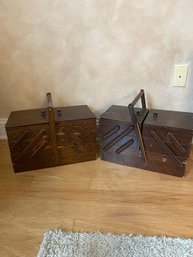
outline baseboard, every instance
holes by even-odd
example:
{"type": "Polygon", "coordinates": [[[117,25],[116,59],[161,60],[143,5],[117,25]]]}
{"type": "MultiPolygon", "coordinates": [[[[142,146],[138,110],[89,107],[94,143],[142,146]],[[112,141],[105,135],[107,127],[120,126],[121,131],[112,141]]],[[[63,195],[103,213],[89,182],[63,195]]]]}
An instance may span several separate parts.
{"type": "Polygon", "coordinates": [[[7,139],[7,133],[6,135],[5,125],[7,121],[7,119],[0,119],[0,139],[7,139]]]}

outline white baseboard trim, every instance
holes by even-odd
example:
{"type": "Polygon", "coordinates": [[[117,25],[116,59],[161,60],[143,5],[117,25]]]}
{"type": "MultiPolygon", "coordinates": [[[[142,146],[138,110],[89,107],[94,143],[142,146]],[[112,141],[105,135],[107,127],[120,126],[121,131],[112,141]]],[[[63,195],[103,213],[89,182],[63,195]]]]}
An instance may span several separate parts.
{"type": "Polygon", "coordinates": [[[7,121],[7,119],[0,119],[0,139],[7,139],[7,133],[6,135],[5,125],[7,121]]]}

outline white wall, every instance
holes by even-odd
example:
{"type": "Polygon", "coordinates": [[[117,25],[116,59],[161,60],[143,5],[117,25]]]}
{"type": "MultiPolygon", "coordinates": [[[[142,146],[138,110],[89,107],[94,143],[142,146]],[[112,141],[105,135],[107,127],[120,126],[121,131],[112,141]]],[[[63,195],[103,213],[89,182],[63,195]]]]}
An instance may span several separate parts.
{"type": "Polygon", "coordinates": [[[113,104],[127,105],[141,88],[145,89],[149,107],[193,112],[193,34],[192,30],[193,24],[193,0],[143,0],[139,1],[133,0],[20,0],[0,0],[0,118],[7,118],[11,111],[16,110],[42,107],[46,105],[46,99],[45,95],[48,90],[52,92],[54,105],[59,106],[83,104],[88,104],[98,116],[108,107],[113,104]],[[186,63],[190,65],[188,81],[186,88],[171,88],[171,80],[174,64],[186,63]]]}

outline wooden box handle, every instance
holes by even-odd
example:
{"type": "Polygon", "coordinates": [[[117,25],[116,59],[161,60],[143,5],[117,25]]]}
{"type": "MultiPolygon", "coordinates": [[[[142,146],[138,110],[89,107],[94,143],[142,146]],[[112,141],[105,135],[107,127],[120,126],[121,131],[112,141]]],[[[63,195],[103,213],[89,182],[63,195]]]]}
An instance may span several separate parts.
{"type": "Polygon", "coordinates": [[[132,121],[132,122],[134,126],[135,132],[140,149],[142,157],[146,163],[147,165],[147,158],[146,154],[143,140],[141,132],[141,129],[136,116],[134,109],[134,107],[139,100],[141,99],[142,109],[146,110],[146,104],[144,91],[145,90],[141,89],[137,96],[135,98],[128,106],[128,107],[132,121]]]}

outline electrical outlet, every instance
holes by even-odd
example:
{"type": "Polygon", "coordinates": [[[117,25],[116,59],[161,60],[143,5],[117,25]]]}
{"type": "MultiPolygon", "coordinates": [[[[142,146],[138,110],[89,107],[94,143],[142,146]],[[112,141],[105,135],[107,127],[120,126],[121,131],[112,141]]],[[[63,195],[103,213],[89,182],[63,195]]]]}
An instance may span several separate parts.
{"type": "Polygon", "coordinates": [[[172,84],[173,87],[185,87],[187,78],[188,70],[189,67],[190,66],[182,64],[184,65],[175,65],[174,70],[174,72],[172,84]]]}

